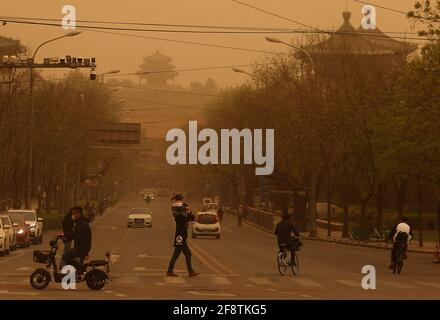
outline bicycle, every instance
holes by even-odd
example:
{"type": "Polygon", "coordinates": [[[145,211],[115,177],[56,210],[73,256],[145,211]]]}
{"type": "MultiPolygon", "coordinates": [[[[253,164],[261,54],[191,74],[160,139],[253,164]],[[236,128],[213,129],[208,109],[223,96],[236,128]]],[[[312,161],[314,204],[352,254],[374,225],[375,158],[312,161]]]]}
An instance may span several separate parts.
{"type": "Polygon", "coordinates": [[[287,268],[290,267],[291,271],[292,271],[293,275],[299,275],[299,261],[298,256],[295,252],[299,251],[299,246],[294,247],[292,251],[293,251],[294,255],[292,260],[291,251],[288,245],[282,245],[282,247],[283,251],[279,252],[277,256],[278,269],[281,276],[285,276],[287,272],[287,268]]]}
{"type": "Polygon", "coordinates": [[[406,246],[405,244],[401,244],[396,250],[395,261],[393,272],[393,274],[400,274],[402,269],[404,260],[405,260],[406,246]]]}

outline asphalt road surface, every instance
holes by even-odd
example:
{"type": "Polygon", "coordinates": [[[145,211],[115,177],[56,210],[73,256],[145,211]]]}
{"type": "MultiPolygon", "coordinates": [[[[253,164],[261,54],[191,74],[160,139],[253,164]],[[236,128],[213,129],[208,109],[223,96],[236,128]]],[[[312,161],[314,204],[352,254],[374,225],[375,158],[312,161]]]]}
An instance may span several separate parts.
{"type": "MultiPolygon", "coordinates": [[[[57,233],[51,230],[45,234],[44,244],[16,250],[8,256],[0,257],[0,299],[210,299],[440,299],[440,265],[431,263],[431,255],[410,253],[401,275],[394,275],[387,269],[389,262],[389,251],[305,240],[303,248],[299,253],[300,265],[300,276],[280,276],[277,269],[276,259],[277,249],[275,236],[244,224],[240,228],[233,217],[224,217],[221,239],[207,238],[191,239],[189,243],[193,254],[193,267],[201,276],[189,278],[185,269],[184,256],[180,257],[175,270],[180,277],[166,277],[165,274],[172,251],[175,225],[170,212],[169,198],[158,198],[149,207],[154,211],[152,228],[130,229],[126,227],[128,208],[143,206],[143,200],[133,198],[123,200],[96,220],[93,226],[93,247],[91,255],[95,259],[102,259],[107,251],[120,257],[111,268],[112,281],[101,291],[92,291],[83,283],[79,283],[76,290],[63,290],[60,284],[52,283],[43,291],[34,290],[29,283],[29,277],[34,269],[43,266],[32,262],[32,251],[36,248],[47,250],[49,239],[57,233]],[[361,271],[364,265],[373,265],[376,270],[376,290],[364,290],[360,284],[364,275],[361,271]]],[[[193,211],[198,210],[197,205],[193,205],[193,211]]]]}

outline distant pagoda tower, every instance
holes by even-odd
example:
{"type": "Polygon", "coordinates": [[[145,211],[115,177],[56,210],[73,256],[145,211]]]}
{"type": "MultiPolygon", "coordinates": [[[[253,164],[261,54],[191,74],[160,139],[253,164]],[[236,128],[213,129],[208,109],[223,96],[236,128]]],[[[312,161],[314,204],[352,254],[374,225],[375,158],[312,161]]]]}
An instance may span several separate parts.
{"type": "Polygon", "coordinates": [[[168,85],[168,80],[172,80],[174,84],[174,78],[178,76],[178,72],[174,71],[175,66],[171,63],[172,59],[163,55],[159,53],[158,49],[153,55],[147,56],[143,58],[144,63],[140,65],[139,73],[146,73],[144,74],[138,75],[140,85],[145,79],[147,86],[160,87],[164,87],[168,85]]]}

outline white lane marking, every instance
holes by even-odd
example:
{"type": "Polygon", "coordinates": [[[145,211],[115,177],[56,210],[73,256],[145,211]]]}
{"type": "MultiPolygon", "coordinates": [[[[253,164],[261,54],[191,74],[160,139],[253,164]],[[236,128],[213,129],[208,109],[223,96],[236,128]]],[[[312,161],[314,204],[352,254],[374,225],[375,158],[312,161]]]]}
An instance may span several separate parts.
{"type": "Polygon", "coordinates": [[[138,282],[138,277],[134,277],[126,276],[128,277],[123,277],[116,279],[116,282],[124,284],[134,284],[138,282]]]}
{"type": "Polygon", "coordinates": [[[248,277],[246,278],[255,284],[258,285],[274,285],[274,283],[268,279],[259,277],[248,277]]]}
{"type": "Polygon", "coordinates": [[[439,288],[440,290],[440,283],[435,283],[423,282],[419,282],[419,284],[426,286],[437,288],[439,288]]]}
{"type": "Polygon", "coordinates": [[[20,253],[22,254],[19,254],[15,256],[9,258],[5,260],[0,261],[0,264],[3,264],[16,259],[21,257],[26,254],[24,253],[20,253]]]}
{"type": "Polygon", "coordinates": [[[233,283],[228,279],[225,277],[210,277],[211,281],[215,284],[220,285],[228,285],[233,283]]]}
{"type": "Polygon", "coordinates": [[[361,288],[361,284],[360,282],[356,282],[351,280],[333,280],[336,282],[350,287],[361,288]]]}
{"type": "Polygon", "coordinates": [[[393,287],[403,289],[411,289],[415,287],[408,285],[401,283],[385,281],[380,281],[380,283],[393,287]]]}
{"type": "Polygon", "coordinates": [[[34,269],[35,268],[29,267],[22,267],[17,269],[15,270],[17,271],[30,271],[34,269]]]}
{"type": "Polygon", "coordinates": [[[186,282],[184,278],[180,277],[169,277],[165,276],[164,278],[163,276],[164,282],[170,284],[185,284],[186,282]]]}
{"type": "Polygon", "coordinates": [[[42,293],[30,292],[11,292],[7,290],[0,290],[0,294],[11,295],[39,295],[42,293]]]}
{"type": "Polygon", "coordinates": [[[136,267],[135,266],[134,271],[144,271],[148,268],[144,267],[136,267]]]}
{"type": "Polygon", "coordinates": [[[317,287],[322,287],[322,285],[314,281],[309,279],[299,278],[290,278],[290,280],[297,284],[298,284],[302,286],[317,287]]]}
{"type": "MultiPolygon", "coordinates": [[[[162,269],[156,269],[145,267],[136,267],[135,266],[134,271],[144,271],[157,272],[161,272],[166,273],[166,268],[162,269]]],[[[181,269],[174,269],[175,272],[185,272],[185,270],[181,269]]]]}
{"type": "Polygon", "coordinates": [[[235,294],[225,293],[216,293],[204,292],[192,291],[188,291],[188,293],[190,293],[194,295],[203,296],[218,296],[229,297],[233,297],[237,296],[235,294]]]}

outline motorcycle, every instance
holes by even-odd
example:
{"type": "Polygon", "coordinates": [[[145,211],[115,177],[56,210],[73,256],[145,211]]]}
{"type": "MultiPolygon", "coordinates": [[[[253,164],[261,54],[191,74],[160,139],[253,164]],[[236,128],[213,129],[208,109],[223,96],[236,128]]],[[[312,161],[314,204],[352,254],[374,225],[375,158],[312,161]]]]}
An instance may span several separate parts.
{"type": "MultiPolygon", "coordinates": [[[[45,289],[52,280],[56,283],[61,283],[63,279],[67,274],[59,271],[56,260],[56,256],[58,249],[58,241],[64,237],[62,236],[57,236],[56,238],[50,241],[50,251],[33,250],[33,260],[37,263],[46,264],[46,268],[38,268],[30,275],[30,283],[33,288],[39,290],[45,289]],[[53,277],[51,276],[50,269],[51,265],[53,268],[53,277]]],[[[99,290],[103,288],[110,279],[109,275],[110,271],[111,255],[107,251],[105,260],[92,260],[83,264],[85,272],[84,277],[75,281],[77,282],[81,282],[85,281],[88,287],[92,290],[99,290]],[[105,267],[105,271],[98,268],[99,267],[105,267]]]]}

